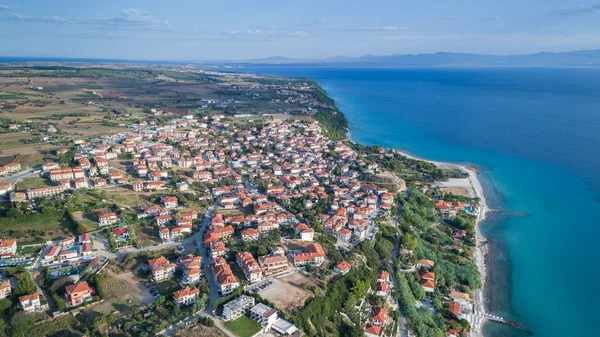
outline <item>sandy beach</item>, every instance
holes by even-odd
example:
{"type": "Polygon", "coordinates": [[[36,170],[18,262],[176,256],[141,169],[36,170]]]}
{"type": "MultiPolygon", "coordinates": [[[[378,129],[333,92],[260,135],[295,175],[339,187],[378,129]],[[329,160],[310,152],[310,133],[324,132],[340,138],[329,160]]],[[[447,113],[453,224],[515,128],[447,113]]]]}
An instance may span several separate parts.
{"type": "Polygon", "coordinates": [[[482,327],[487,319],[481,314],[485,313],[485,302],[483,288],[485,287],[487,246],[484,244],[486,240],[481,233],[480,228],[480,223],[485,219],[488,209],[484,192],[475,166],[465,164],[459,164],[435,161],[417,157],[402,151],[396,150],[401,154],[407,157],[414,159],[430,162],[441,168],[457,168],[469,174],[468,178],[462,179],[451,179],[447,182],[441,182],[438,186],[445,187],[457,187],[466,189],[469,193],[471,197],[480,197],[480,206],[476,223],[476,245],[475,256],[476,264],[479,270],[482,284],[481,288],[474,291],[474,312],[470,315],[471,329],[470,336],[475,337],[483,337],[482,327]]]}

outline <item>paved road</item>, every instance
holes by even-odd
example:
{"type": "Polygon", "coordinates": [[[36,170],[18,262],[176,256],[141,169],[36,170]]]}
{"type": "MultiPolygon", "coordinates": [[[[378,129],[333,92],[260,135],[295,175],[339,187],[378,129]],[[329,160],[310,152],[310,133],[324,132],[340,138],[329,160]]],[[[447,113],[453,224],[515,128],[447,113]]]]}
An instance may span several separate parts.
{"type": "MultiPolygon", "coordinates": [[[[399,314],[400,318],[399,320],[397,336],[404,337],[409,337],[408,323],[406,317],[400,308],[399,303],[394,299],[396,303],[396,309],[399,314]]],[[[396,236],[396,241],[394,249],[392,253],[393,258],[395,258],[399,255],[400,247],[400,239],[401,237],[398,233],[396,236]]],[[[392,278],[395,288],[398,289],[397,270],[397,266],[392,266],[392,278]]]]}
{"type": "Polygon", "coordinates": [[[218,284],[215,279],[215,275],[210,263],[212,260],[208,254],[208,252],[203,243],[203,236],[207,229],[210,223],[212,215],[217,206],[220,201],[219,197],[216,202],[208,210],[197,232],[194,237],[196,242],[196,247],[203,259],[204,263],[204,274],[209,286],[210,292],[210,300],[206,308],[207,313],[212,315],[215,301],[220,297],[218,284]]]}
{"type": "Polygon", "coordinates": [[[34,174],[34,173],[39,170],[34,169],[31,169],[23,171],[17,173],[10,176],[0,178],[0,182],[10,182],[18,180],[29,176],[34,174]]]}

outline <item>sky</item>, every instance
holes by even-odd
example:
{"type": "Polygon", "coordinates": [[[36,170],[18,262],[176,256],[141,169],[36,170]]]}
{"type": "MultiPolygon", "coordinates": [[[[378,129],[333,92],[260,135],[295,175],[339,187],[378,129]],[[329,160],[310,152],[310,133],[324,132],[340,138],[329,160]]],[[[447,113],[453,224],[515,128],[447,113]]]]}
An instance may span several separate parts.
{"type": "Polygon", "coordinates": [[[557,52],[600,48],[600,1],[578,0],[379,0],[227,1],[182,0],[160,1],[14,0],[0,0],[0,56],[98,58],[141,60],[175,60],[192,61],[215,60],[240,60],[278,56],[297,58],[321,58],[341,55],[350,56],[453,52],[463,52],[487,54],[523,54],[544,51],[557,52]]]}

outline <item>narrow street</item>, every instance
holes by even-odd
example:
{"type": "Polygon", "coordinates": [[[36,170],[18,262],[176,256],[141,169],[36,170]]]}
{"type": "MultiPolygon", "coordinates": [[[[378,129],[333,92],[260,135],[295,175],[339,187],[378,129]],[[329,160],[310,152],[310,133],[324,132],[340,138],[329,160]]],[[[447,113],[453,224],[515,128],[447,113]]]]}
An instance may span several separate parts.
{"type": "Polygon", "coordinates": [[[195,235],[196,247],[203,259],[204,263],[204,274],[209,286],[210,292],[210,300],[206,307],[206,311],[209,315],[213,315],[213,309],[215,301],[220,297],[218,287],[213,270],[211,267],[211,262],[212,260],[208,254],[208,252],[203,243],[203,236],[209,226],[213,213],[220,201],[219,197],[208,210],[196,234],[195,235]]]}
{"type": "MultiPolygon", "coordinates": [[[[401,310],[398,302],[394,299],[396,309],[399,314],[400,320],[399,318],[398,331],[397,336],[404,337],[409,337],[408,324],[406,317],[401,310]]],[[[392,253],[392,258],[398,257],[400,249],[400,241],[401,237],[399,233],[396,236],[396,240],[394,249],[392,253]]],[[[393,265],[392,268],[392,280],[395,288],[398,289],[397,266],[393,265]]]]}

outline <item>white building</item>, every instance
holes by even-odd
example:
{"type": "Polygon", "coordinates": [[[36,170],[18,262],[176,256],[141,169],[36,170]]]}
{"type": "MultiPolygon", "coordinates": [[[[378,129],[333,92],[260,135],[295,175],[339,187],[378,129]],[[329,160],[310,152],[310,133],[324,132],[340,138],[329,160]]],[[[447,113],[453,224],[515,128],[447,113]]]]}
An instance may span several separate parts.
{"type": "Polygon", "coordinates": [[[235,299],[225,304],[223,308],[222,316],[223,320],[233,320],[245,314],[251,308],[255,305],[255,301],[254,297],[249,296],[245,295],[241,295],[235,299]]]}

